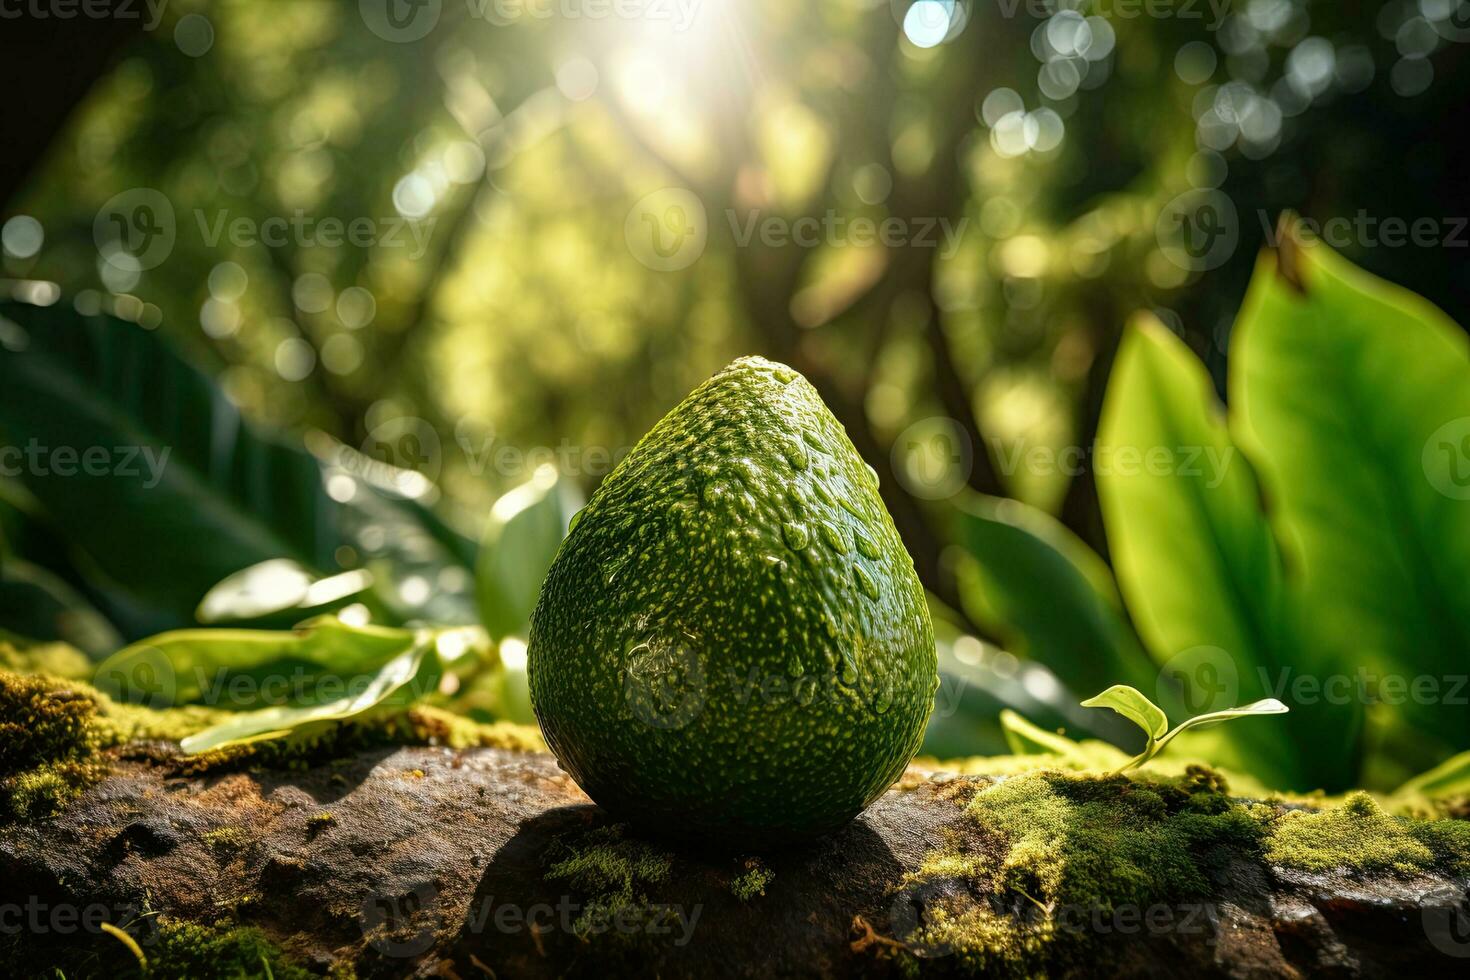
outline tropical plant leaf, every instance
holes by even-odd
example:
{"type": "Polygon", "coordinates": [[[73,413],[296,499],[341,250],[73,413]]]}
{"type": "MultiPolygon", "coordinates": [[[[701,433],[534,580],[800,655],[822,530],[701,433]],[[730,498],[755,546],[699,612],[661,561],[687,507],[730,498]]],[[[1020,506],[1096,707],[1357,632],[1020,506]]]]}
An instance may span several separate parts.
{"type": "Polygon", "coordinates": [[[196,612],[197,620],[205,625],[261,619],[287,613],[299,616],[307,610],[320,609],[363,594],[374,583],[371,573],[363,569],[356,569],[327,577],[319,576],[290,559],[272,559],[237,572],[211,588],[201,601],[196,612]]]}
{"type": "Polygon", "coordinates": [[[167,632],[131,645],[103,661],[97,668],[97,687],[127,701],[144,703],[155,707],[202,702],[226,709],[250,709],[288,692],[287,681],[300,685],[327,674],[341,679],[372,671],[415,644],[415,630],[347,624],[333,616],[322,616],[293,631],[230,629],[192,629],[167,632]]]}
{"type": "Polygon", "coordinates": [[[0,621],[7,629],[31,639],[62,641],[95,657],[104,655],[118,648],[122,640],[107,619],[61,578],[44,568],[0,553],[0,621]]]}
{"type": "Polygon", "coordinates": [[[532,479],[501,497],[492,508],[481,543],[476,572],[476,585],[481,621],[496,641],[509,636],[526,636],[541,585],[569,528],[571,519],[584,502],[572,483],[559,477],[553,466],[539,467],[532,479]]]}
{"type": "Polygon", "coordinates": [[[1000,711],[1000,721],[1010,752],[1020,755],[1049,754],[1072,756],[1078,752],[1079,746],[1074,740],[1036,726],[1012,709],[1007,708],[1000,711]]]}
{"type": "Polygon", "coordinates": [[[184,623],[208,588],[243,567],[284,556],[316,569],[333,569],[334,549],[340,544],[317,464],[306,454],[257,435],[209,379],[179,358],[159,337],[137,325],[106,315],[82,316],[64,304],[42,307],[0,300],[0,317],[10,322],[13,344],[0,350],[0,434],[18,447],[39,446],[38,464],[24,466],[21,480],[101,571],[142,599],[169,610],[184,623]]]}
{"type": "Polygon", "coordinates": [[[1115,685],[1081,703],[1084,707],[1109,708],[1136,724],[1146,735],[1150,743],[1162,738],[1168,732],[1168,721],[1164,712],[1139,691],[1125,685],[1115,685]]]}
{"type": "Polygon", "coordinates": [[[474,592],[474,569],[478,544],[458,531],[433,509],[438,489],[420,474],[378,461],[319,431],[307,433],[306,447],[320,461],[326,479],[340,505],[337,520],[342,536],[376,575],[375,593],[397,620],[467,625],[479,621],[474,592]]]}
{"type": "Polygon", "coordinates": [[[298,734],[306,734],[338,722],[361,717],[376,709],[405,707],[435,690],[443,670],[432,641],[426,633],[420,633],[408,648],[383,664],[360,688],[338,698],[318,703],[285,705],[246,712],[181,740],[181,749],[187,754],[197,754],[220,748],[298,734]]]}
{"type": "MultiPolygon", "coordinates": [[[[1262,508],[1254,473],[1231,439],[1222,408],[1202,364],[1175,335],[1151,316],[1139,316],[1127,329],[1107,389],[1097,444],[1097,482],[1104,521],[1120,584],[1136,625],[1161,668],[1153,693],[1176,715],[1192,715],[1237,704],[1241,696],[1267,695],[1287,664],[1302,664],[1292,640],[1291,608],[1280,553],[1262,508]]],[[[1357,759],[1343,747],[1353,744],[1357,729],[1355,709],[1320,703],[1290,726],[1302,750],[1282,753],[1271,744],[1281,734],[1247,727],[1212,733],[1201,752],[1235,768],[1249,768],[1276,785],[1302,789],[1350,784],[1357,759]]]]}
{"type": "Polygon", "coordinates": [[[1091,690],[1119,680],[1139,684],[1151,683],[1155,675],[1148,658],[1125,619],[1111,573],[1097,555],[1053,517],[1018,501],[967,493],[957,499],[956,529],[974,562],[970,573],[960,575],[965,611],[1000,638],[1008,649],[1043,664],[1075,685],[1091,690]]]}
{"type": "Polygon", "coordinates": [[[1446,703],[1451,678],[1464,676],[1465,647],[1470,640],[1470,417],[1470,342],[1463,331],[1426,300],[1357,269],[1324,245],[1309,241],[1288,220],[1279,252],[1260,259],[1232,341],[1231,391],[1236,437],[1259,467],[1289,564],[1299,574],[1303,622],[1311,624],[1310,648],[1351,676],[1362,668],[1397,673],[1406,685],[1423,676],[1435,682],[1438,696],[1396,698],[1372,710],[1397,718],[1392,754],[1405,764],[1425,768],[1470,744],[1464,709],[1446,703]]]}
{"type": "Polygon", "coordinates": [[[1470,795],[1470,752],[1464,752],[1456,755],[1430,770],[1407,781],[1394,791],[1393,797],[1405,800],[1424,799],[1440,799],[1470,795]]]}

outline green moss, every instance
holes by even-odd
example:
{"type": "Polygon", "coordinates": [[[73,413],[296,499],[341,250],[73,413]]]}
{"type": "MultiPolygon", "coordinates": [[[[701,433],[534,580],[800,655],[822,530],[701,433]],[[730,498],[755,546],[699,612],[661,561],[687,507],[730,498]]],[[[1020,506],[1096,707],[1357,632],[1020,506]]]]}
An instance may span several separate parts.
{"type": "MultiPolygon", "coordinates": [[[[195,705],[158,709],[118,702],[75,676],[23,673],[0,668],[0,817],[31,819],[52,815],[106,773],[110,759],[105,750],[128,745],[130,753],[175,765],[186,774],[259,766],[301,770],[370,747],[388,744],[444,745],[455,748],[494,747],[518,751],[538,751],[546,748],[536,727],[507,722],[481,723],[440,708],[423,705],[318,732],[228,748],[181,760],[173,743],[230,717],[231,712],[195,705]]],[[[67,675],[87,674],[92,668],[84,656],[63,644],[44,644],[23,648],[0,642],[0,667],[13,666],[25,672],[41,666],[53,666],[67,675]]]]}
{"type": "Polygon", "coordinates": [[[26,643],[13,636],[0,637],[0,670],[29,674],[45,674],[69,680],[82,680],[92,675],[93,663],[85,654],[68,644],[56,642],[44,643],[26,643]]]}
{"type": "Polygon", "coordinates": [[[154,933],[143,947],[148,960],[147,977],[151,980],[194,980],[205,977],[271,977],[275,980],[308,980],[316,974],[292,962],[256,928],[201,924],[161,918],[154,933]]]}
{"type": "Polygon", "coordinates": [[[203,835],[204,842],[213,848],[230,849],[237,849],[249,843],[249,837],[240,828],[227,826],[207,832],[203,835]]]}
{"type": "Polygon", "coordinates": [[[775,873],[763,865],[759,859],[746,860],[744,872],[732,879],[730,886],[732,894],[742,902],[747,902],[758,896],[764,896],[766,887],[775,879],[775,873]]]}
{"type": "Polygon", "coordinates": [[[1184,904],[1212,893],[1212,876],[1235,856],[1259,857],[1264,830],[1260,821],[1225,796],[1226,784],[1218,774],[1196,767],[1173,779],[1154,776],[1091,776],[1052,770],[1005,778],[977,791],[967,806],[968,830],[948,845],[930,854],[902,886],[911,893],[926,894],[922,918],[909,936],[900,937],[913,949],[953,951],[967,969],[1023,976],[1078,956],[1094,931],[1079,926],[1102,916],[1142,915],[1158,907],[1172,915],[1184,904]],[[961,879],[965,887],[927,889],[948,879],[961,879]]]}
{"type": "Polygon", "coordinates": [[[1280,866],[1316,872],[1341,871],[1363,872],[1384,871],[1412,874],[1440,868],[1463,874],[1470,869],[1470,824],[1449,820],[1418,822],[1389,814],[1367,793],[1352,793],[1341,806],[1316,812],[1288,811],[1274,819],[1267,845],[1266,859],[1280,866]]]}
{"type": "Polygon", "coordinates": [[[94,725],[99,705],[85,686],[59,679],[0,672],[0,810],[13,819],[36,819],[56,813],[105,771],[93,761],[100,741],[94,725]]]}
{"type": "MultiPolygon", "coordinates": [[[[584,896],[583,911],[573,924],[573,932],[583,939],[610,930],[612,924],[642,922],[671,914],[668,909],[651,903],[647,887],[667,882],[673,866],[673,855],[645,842],[628,838],[625,825],[615,824],[567,837],[554,843],[545,856],[547,864],[546,881],[561,881],[584,896]]],[[[614,937],[622,935],[618,930],[611,930],[614,937]]]]}
{"type": "Polygon", "coordinates": [[[424,705],[411,708],[400,714],[386,717],[378,723],[385,735],[395,741],[440,745],[458,749],[480,747],[500,748],[515,751],[544,751],[546,746],[537,727],[507,721],[479,722],[440,708],[424,705]]]}

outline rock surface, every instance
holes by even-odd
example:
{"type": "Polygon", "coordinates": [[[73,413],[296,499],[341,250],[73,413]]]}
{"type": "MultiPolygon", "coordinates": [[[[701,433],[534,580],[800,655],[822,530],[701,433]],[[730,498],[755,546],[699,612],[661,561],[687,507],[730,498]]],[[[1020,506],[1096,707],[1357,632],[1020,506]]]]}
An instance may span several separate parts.
{"type": "MultiPolygon", "coordinates": [[[[406,747],[367,752],[302,772],[266,770],[195,775],[155,762],[125,761],[58,817],[0,830],[1,927],[33,963],[45,961],[49,942],[103,941],[98,918],[126,925],[146,951],[149,914],[255,925],[300,963],[317,970],[350,965],[360,976],[557,976],[622,972],[667,976],[815,976],[888,974],[916,966],[940,974],[961,973],[974,966],[958,953],[913,941],[937,890],[963,890],[964,882],[904,884],[926,854],[975,830],[962,815],[977,779],[914,770],[847,829],[812,846],[758,857],[699,853],[627,835],[589,801],[546,754],[406,747]],[[69,930],[58,925],[57,909],[81,909],[69,930]]],[[[1055,974],[1095,970],[1157,976],[1397,975],[1412,969],[1455,969],[1470,956],[1465,882],[1439,877],[1309,875],[1238,861],[1220,876],[1213,899],[1171,909],[1073,916],[1068,925],[1095,940],[1088,964],[1058,963],[1055,974]]]]}

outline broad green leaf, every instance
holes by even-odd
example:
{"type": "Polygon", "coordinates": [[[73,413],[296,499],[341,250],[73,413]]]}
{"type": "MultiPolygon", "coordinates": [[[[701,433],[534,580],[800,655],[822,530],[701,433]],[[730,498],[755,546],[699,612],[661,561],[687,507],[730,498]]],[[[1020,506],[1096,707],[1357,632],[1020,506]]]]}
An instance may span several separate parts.
{"type": "Polygon", "coordinates": [[[1116,685],[1081,703],[1085,707],[1109,708],[1131,721],[1144,731],[1151,743],[1163,737],[1168,732],[1168,721],[1163,711],[1145,696],[1135,689],[1124,685],[1116,685]]]}
{"type": "Polygon", "coordinates": [[[476,585],[481,621],[494,639],[499,640],[509,636],[526,636],[541,585],[574,516],[582,504],[579,492],[567,481],[560,478],[552,466],[540,466],[531,480],[506,494],[494,503],[482,540],[476,571],[476,585]]]}
{"type": "MultiPolygon", "coordinates": [[[[1281,555],[1262,507],[1254,472],[1233,443],[1208,373],[1182,341],[1151,316],[1139,316],[1127,329],[1108,385],[1096,449],[1097,482],[1104,521],[1120,585],[1135,623],[1162,670],[1153,693],[1178,716],[1234,705],[1242,696],[1268,694],[1288,665],[1302,665],[1292,641],[1291,614],[1281,555]]],[[[1336,787],[1352,780],[1354,758],[1344,750],[1357,733],[1355,709],[1320,703],[1290,726],[1296,751],[1282,752],[1273,743],[1282,734],[1248,727],[1214,733],[1197,750],[1234,768],[1248,768],[1279,786],[1306,789],[1326,783],[1336,787]]]]}
{"type": "Polygon", "coordinates": [[[343,536],[375,575],[374,593],[390,610],[399,621],[418,620],[442,624],[471,624],[478,621],[474,591],[474,566],[478,543],[458,531],[434,510],[439,490],[419,473],[398,468],[367,456],[320,431],[307,432],[306,447],[322,464],[324,476],[341,505],[336,518],[343,536]]]}
{"type": "Polygon", "coordinates": [[[1064,756],[1074,755],[1079,749],[1078,744],[1073,740],[1034,725],[1018,713],[1008,708],[1001,711],[1000,720],[1008,745],[1012,753],[1020,755],[1043,754],[1054,754],[1064,756]]]}
{"type": "Polygon", "coordinates": [[[1079,709],[1077,697],[1044,664],[1019,658],[971,635],[961,616],[931,595],[929,601],[938,654],[939,684],[921,750],[923,754],[943,758],[1003,754],[1009,751],[1000,716],[1003,709],[1012,708],[1041,727],[1067,729],[1080,737],[1101,738],[1129,744],[1143,740],[1122,720],[1079,709]]]}
{"type": "Polygon", "coordinates": [[[955,529],[974,561],[972,574],[960,574],[965,609],[977,622],[997,634],[1007,648],[1043,664],[1077,688],[1096,689],[1113,682],[1152,683],[1155,671],[1124,617],[1112,576],[1103,561],[1072,533],[1052,517],[1018,501],[968,493],[958,498],[955,529]]]}
{"type": "Polygon", "coordinates": [[[290,559],[272,559],[237,572],[216,585],[205,595],[196,612],[196,618],[203,624],[259,619],[287,612],[297,612],[324,607],[363,593],[372,585],[373,576],[365,569],[357,569],[326,577],[318,576],[290,559]]]}
{"type": "Polygon", "coordinates": [[[191,755],[233,745],[238,745],[296,734],[309,734],[342,721],[359,718],[376,709],[405,707],[435,690],[444,669],[432,640],[426,632],[418,635],[408,648],[385,663],[369,678],[342,697],[316,704],[279,706],[246,712],[182,740],[180,749],[191,755]]]}
{"type": "Polygon", "coordinates": [[[1463,752],[1447,760],[1434,768],[1407,781],[1394,792],[1392,796],[1403,799],[1438,799],[1470,794],[1470,752],[1463,752]]]}
{"type": "Polygon", "coordinates": [[[232,573],[270,558],[291,558],[318,570],[334,569],[334,550],[342,543],[332,524],[333,503],[325,494],[318,465],[305,453],[257,436],[208,377],[184,362],[155,334],[135,324],[103,315],[83,316],[63,302],[45,308],[3,300],[0,318],[10,323],[11,343],[0,350],[0,438],[19,448],[37,447],[37,464],[24,466],[20,479],[100,570],[140,599],[171,611],[176,621],[185,622],[206,590],[232,573]]]}
{"type": "Polygon", "coordinates": [[[1331,662],[1340,674],[1395,673],[1408,684],[1423,676],[1437,683],[1438,697],[1405,697],[1370,709],[1396,716],[1403,730],[1394,747],[1403,764],[1423,769],[1470,745],[1464,708],[1445,703],[1452,678],[1463,675],[1470,623],[1470,342],[1463,331],[1430,303],[1407,291],[1374,278],[1288,225],[1279,252],[1260,259],[1232,341],[1230,390],[1236,438],[1259,467],[1276,527],[1302,590],[1302,617],[1316,662],[1331,662]]]}
{"type": "Polygon", "coordinates": [[[374,670],[415,643],[415,631],[375,626],[352,626],[332,616],[323,616],[292,631],[228,629],[193,629],[168,632],[131,645],[105,660],[97,669],[97,686],[126,700],[157,706],[205,702],[219,708],[255,708],[268,696],[283,693],[282,678],[308,679],[325,675],[346,676],[374,670]]]}
{"type": "Polygon", "coordinates": [[[0,554],[0,623],[7,629],[34,640],[55,640],[67,643],[95,657],[104,655],[120,646],[121,640],[113,626],[83,597],[55,574],[32,563],[0,554]]]}

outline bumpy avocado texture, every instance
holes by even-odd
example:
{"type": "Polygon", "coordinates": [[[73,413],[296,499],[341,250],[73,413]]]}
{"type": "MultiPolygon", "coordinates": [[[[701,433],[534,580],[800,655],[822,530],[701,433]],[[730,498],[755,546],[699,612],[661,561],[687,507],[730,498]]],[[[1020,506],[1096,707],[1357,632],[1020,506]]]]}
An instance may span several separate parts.
{"type": "Polygon", "coordinates": [[[792,368],[747,356],[699,386],[640,441],[580,511],[548,574],[530,627],[529,678],[533,703],[548,744],[566,770],[603,809],[649,829],[718,845],[769,847],[837,830],[870,804],[898,777],[919,746],[938,682],[932,624],[914,567],[879,496],[878,481],[811,385],[792,368]]]}

